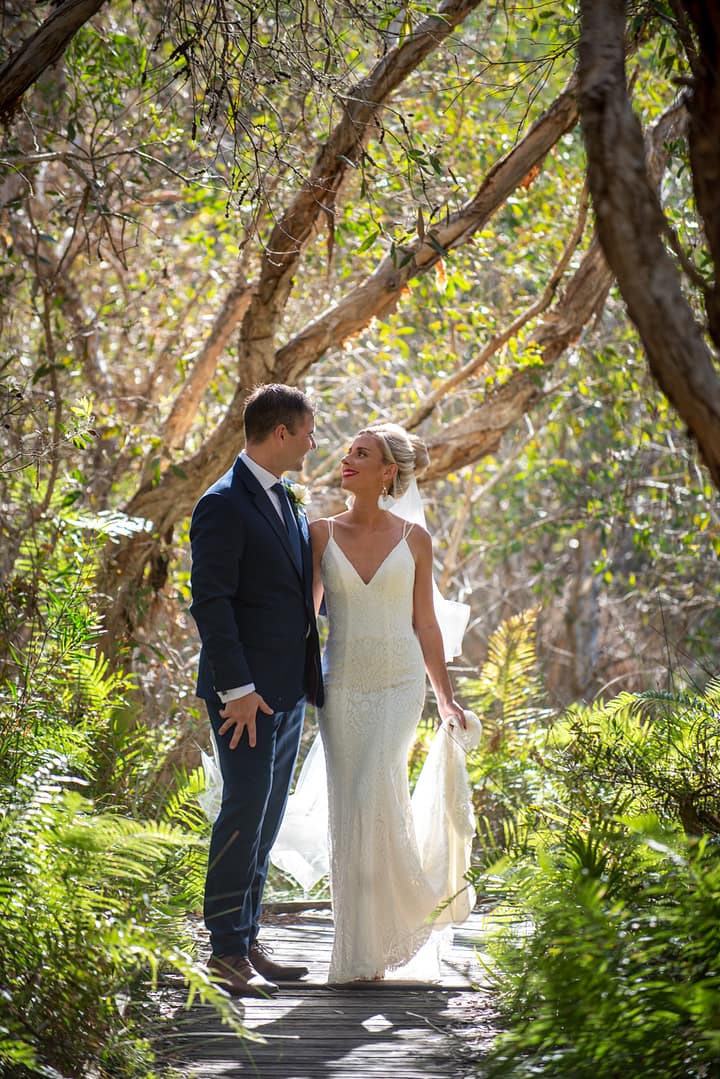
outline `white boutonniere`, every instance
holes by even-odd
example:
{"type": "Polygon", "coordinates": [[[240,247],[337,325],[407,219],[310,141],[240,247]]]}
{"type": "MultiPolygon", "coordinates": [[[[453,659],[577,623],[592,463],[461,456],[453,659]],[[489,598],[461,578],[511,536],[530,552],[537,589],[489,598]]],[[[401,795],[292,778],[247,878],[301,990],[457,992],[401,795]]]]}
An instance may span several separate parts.
{"type": "Polygon", "coordinates": [[[287,482],[285,485],[289,497],[292,503],[300,509],[304,509],[310,503],[309,490],[305,485],[287,482]]]}

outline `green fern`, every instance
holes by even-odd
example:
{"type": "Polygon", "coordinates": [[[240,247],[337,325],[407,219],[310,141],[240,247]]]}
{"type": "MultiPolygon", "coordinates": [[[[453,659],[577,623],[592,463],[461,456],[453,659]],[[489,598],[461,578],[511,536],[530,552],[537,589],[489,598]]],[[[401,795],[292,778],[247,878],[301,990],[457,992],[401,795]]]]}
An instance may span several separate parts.
{"type": "Polygon", "coordinates": [[[198,797],[205,789],[205,779],[202,767],[197,767],[189,773],[182,772],[177,775],[175,788],[166,801],[162,815],[165,820],[181,825],[189,831],[207,835],[209,828],[208,821],[199,806],[198,797]]]}
{"type": "Polygon", "coordinates": [[[632,801],[636,813],[655,812],[672,827],[680,823],[687,833],[697,835],[706,832],[720,834],[720,688],[714,680],[703,693],[662,693],[655,691],[639,694],[624,693],[608,703],[599,702],[591,707],[571,709],[552,733],[549,743],[558,767],[572,785],[576,801],[586,791],[586,801],[608,801],[608,792],[624,791],[632,801]]]}
{"type": "Polygon", "coordinates": [[[476,862],[486,866],[496,859],[499,851],[506,851],[516,845],[511,835],[526,835],[525,809],[543,799],[547,781],[540,754],[551,712],[546,706],[535,647],[536,609],[529,609],[510,618],[494,632],[489,642],[487,658],[477,678],[464,680],[461,687],[462,696],[483,722],[483,739],[481,745],[468,759],[470,777],[473,784],[475,807],[480,822],[476,846],[476,862]]]}
{"type": "Polygon", "coordinates": [[[720,950],[720,714],[720,683],[714,679],[703,692],[621,694],[611,701],[573,707],[548,730],[535,764],[542,781],[541,794],[519,811],[517,819],[528,835],[525,848],[506,847],[507,856],[493,867],[488,887],[498,899],[495,937],[487,945],[496,962],[499,1001],[510,1019],[510,1029],[496,1046],[489,1064],[489,1076],[571,1075],[580,1079],[627,1074],[628,1061],[639,1079],[661,1075],[677,1079],[715,1074],[720,1064],[717,1019],[720,997],[716,958],[720,950]],[[532,933],[518,934],[517,926],[532,926],[532,933]]]}
{"type": "Polygon", "coordinates": [[[158,978],[166,971],[178,973],[186,985],[189,1004],[197,996],[211,1004],[232,1029],[242,1030],[229,998],[209,982],[207,972],[193,959],[187,911],[195,907],[206,854],[204,838],[175,805],[175,819],[139,820],[141,810],[151,799],[167,733],[147,731],[132,699],[133,683],[122,671],[111,671],[96,649],[98,626],[92,599],[95,547],[92,539],[64,520],[43,518],[26,537],[13,573],[0,583],[0,867],[0,1074],[16,1077],[75,1075],[147,1077],[154,1061],[148,1030],[161,1037],[164,1021],[156,1002],[158,978]]]}
{"type": "Polygon", "coordinates": [[[551,714],[543,704],[544,692],[538,672],[538,662],[535,644],[537,608],[530,608],[509,618],[498,627],[490,638],[486,660],[477,678],[463,680],[462,692],[470,707],[481,715],[486,732],[496,748],[505,738],[521,732],[551,714]]]}
{"type": "Polygon", "coordinates": [[[22,776],[11,798],[6,800],[0,831],[0,951],[4,990],[0,998],[0,1065],[53,1067],[64,1074],[80,1074],[91,1068],[101,1075],[122,1074],[123,1052],[129,1061],[137,1046],[140,1032],[131,1014],[119,1010],[119,997],[141,1000],[156,983],[160,971],[167,968],[180,974],[188,986],[188,1004],[195,995],[213,1004],[235,1031],[243,1029],[226,995],[213,986],[186,949],[184,911],[175,894],[179,889],[169,870],[180,851],[197,842],[167,823],[145,823],[95,812],[76,779],[66,773],[64,760],[54,759],[35,772],[22,776]]]}

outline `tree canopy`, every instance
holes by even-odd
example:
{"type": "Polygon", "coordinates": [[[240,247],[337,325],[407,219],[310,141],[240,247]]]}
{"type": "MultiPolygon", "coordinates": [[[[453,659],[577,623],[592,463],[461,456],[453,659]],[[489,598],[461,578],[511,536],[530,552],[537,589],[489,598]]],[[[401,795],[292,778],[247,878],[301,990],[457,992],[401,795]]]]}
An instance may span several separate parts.
{"type": "Polygon", "coordinates": [[[6,450],[2,475],[4,568],[10,579],[30,536],[52,542],[72,518],[107,537],[97,578],[107,653],[134,660],[175,622],[186,599],[186,522],[193,503],[242,447],[241,405],[250,387],[268,380],[300,383],[317,398],[321,446],[309,468],[317,513],[338,507],[335,463],[352,429],[376,415],[395,419],[426,437],[432,457],[425,481],[443,586],[473,599],[479,648],[500,614],[542,600],[548,661],[564,699],[658,666],[669,647],[706,649],[716,633],[718,407],[715,260],[716,20],[700,3],[483,4],[479,2],[222,4],[165,0],[104,4],[71,0],[31,9],[10,0],[2,18],[2,323],[6,450]]]}

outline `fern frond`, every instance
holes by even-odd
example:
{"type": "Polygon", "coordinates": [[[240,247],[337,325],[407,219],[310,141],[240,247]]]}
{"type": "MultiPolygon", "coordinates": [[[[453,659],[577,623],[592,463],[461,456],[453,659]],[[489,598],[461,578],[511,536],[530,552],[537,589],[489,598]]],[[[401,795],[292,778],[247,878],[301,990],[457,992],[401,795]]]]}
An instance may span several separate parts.
{"type": "Polygon", "coordinates": [[[548,716],[551,712],[542,704],[544,697],[543,688],[538,673],[538,662],[535,644],[537,608],[530,608],[510,617],[498,627],[490,638],[487,657],[478,678],[463,681],[463,692],[472,708],[481,714],[490,727],[521,730],[531,722],[548,716]]]}

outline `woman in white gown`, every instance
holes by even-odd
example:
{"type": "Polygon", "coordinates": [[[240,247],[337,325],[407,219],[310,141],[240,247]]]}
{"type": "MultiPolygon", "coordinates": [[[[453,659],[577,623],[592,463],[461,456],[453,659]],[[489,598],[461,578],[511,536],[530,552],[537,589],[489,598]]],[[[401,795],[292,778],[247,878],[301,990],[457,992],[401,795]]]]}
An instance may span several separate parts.
{"type": "Polygon", "coordinates": [[[330,848],[330,877],[335,929],[329,981],[380,980],[387,969],[405,964],[418,950],[431,933],[430,917],[439,900],[437,886],[427,878],[415,832],[407,774],[407,756],[424,705],[426,670],[436,697],[440,715],[449,729],[467,726],[463,710],[454,698],[433,603],[432,552],[429,533],[380,507],[380,495],[401,496],[428,458],[424,445],[394,424],[370,426],[358,434],[342,463],[342,487],[353,496],[351,508],[334,518],[317,520],[311,525],[316,605],[324,593],[329,621],[329,636],[324,659],[325,705],[318,715],[327,769],[330,848]]]}

